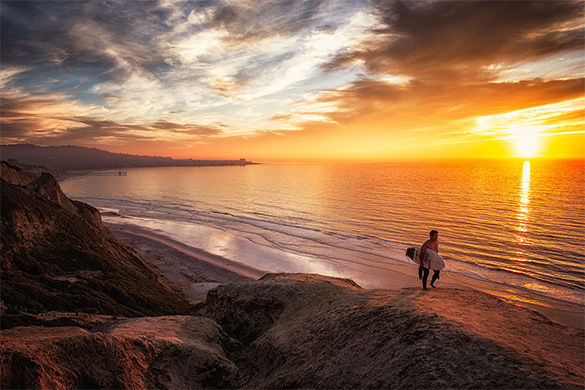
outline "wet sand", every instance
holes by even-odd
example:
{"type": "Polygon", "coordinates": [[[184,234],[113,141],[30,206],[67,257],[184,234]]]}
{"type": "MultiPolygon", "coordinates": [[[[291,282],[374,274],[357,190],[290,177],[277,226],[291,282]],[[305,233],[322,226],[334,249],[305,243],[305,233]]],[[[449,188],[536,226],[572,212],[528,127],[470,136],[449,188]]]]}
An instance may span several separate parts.
{"type": "MultiPolygon", "coordinates": [[[[272,271],[257,269],[182,243],[148,229],[132,224],[105,223],[118,238],[137,251],[144,258],[159,269],[163,275],[193,303],[204,301],[209,290],[220,284],[254,280],[272,271]]],[[[580,306],[551,300],[516,291],[504,291],[491,284],[460,275],[444,272],[437,284],[440,288],[470,289],[485,292],[509,303],[536,311],[550,320],[565,326],[580,329],[585,329],[585,314],[580,306]]],[[[379,271],[386,273],[384,286],[367,286],[360,282],[360,272],[356,272],[354,276],[340,275],[338,277],[348,277],[353,279],[365,288],[401,289],[421,286],[416,273],[416,267],[410,264],[395,262],[389,270],[379,271]]]]}
{"type": "Polygon", "coordinates": [[[190,302],[195,303],[204,301],[207,295],[207,291],[221,284],[255,280],[267,273],[229,260],[183,244],[164,236],[152,232],[134,225],[112,224],[108,222],[107,227],[123,242],[134,249],[147,261],[158,268],[172,286],[182,291],[190,302]]]}

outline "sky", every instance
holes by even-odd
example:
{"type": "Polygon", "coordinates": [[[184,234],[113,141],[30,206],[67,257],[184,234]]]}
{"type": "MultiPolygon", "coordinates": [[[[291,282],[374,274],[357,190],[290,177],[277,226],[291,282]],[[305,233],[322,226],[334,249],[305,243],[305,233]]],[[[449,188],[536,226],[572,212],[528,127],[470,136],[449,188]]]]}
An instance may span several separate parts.
{"type": "Polygon", "coordinates": [[[1,0],[0,132],[2,144],[81,145],[117,152],[185,158],[245,158],[256,161],[299,160],[389,160],[466,158],[585,158],[585,1],[405,1],[377,0],[189,1],[173,0],[145,1],[109,0],[81,1],[1,0]]]}

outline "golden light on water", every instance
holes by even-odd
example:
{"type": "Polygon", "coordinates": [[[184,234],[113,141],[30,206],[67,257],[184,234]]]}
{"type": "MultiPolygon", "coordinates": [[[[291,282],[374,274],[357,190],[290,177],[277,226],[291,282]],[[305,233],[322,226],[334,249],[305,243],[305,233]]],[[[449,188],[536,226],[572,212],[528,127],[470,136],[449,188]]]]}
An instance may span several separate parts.
{"type": "Polygon", "coordinates": [[[522,220],[526,221],[528,214],[528,210],[530,190],[530,161],[525,161],[523,165],[522,177],[520,205],[521,219],[522,220]]]}
{"type": "Polygon", "coordinates": [[[527,224],[529,216],[530,187],[530,163],[528,160],[524,162],[522,172],[522,178],[520,190],[520,198],[517,215],[518,225],[516,230],[518,231],[517,242],[522,245],[525,245],[527,241],[526,234],[528,231],[527,224]]]}

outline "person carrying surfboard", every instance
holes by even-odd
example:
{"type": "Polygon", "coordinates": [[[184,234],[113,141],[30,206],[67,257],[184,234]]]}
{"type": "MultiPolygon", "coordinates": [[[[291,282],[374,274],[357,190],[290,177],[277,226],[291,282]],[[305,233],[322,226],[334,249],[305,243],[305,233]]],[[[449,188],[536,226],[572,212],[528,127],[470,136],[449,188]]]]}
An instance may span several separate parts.
{"type": "MultiPolygon", "coordinates": [[[[438,237],[438,230],[433,230],[429,232],[430,239],[425,242],[422,246],[419,252],[419,279],[422,279],[423,289],[427,290],[426,286],[430,268],[424,267],[423,262],[424,254],[426,249],[429,249],[437,253],[439,252],[438,237]]],[[[434,283],[439,277],[440,270],[434,270],[431,282],[431,286],[435,289],[434,283]]]]}

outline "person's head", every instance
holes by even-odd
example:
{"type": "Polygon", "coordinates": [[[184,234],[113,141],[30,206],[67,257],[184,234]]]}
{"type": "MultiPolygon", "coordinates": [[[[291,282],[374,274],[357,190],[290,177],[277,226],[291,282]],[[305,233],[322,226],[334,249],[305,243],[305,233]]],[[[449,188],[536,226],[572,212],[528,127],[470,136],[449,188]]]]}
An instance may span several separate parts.
{"type": "Polygon", "coordinates": [[[439,239],[438,238],[438,232],[437,230],[433,230],[429,232],[430,239],[435,240],[439,239]]]}

